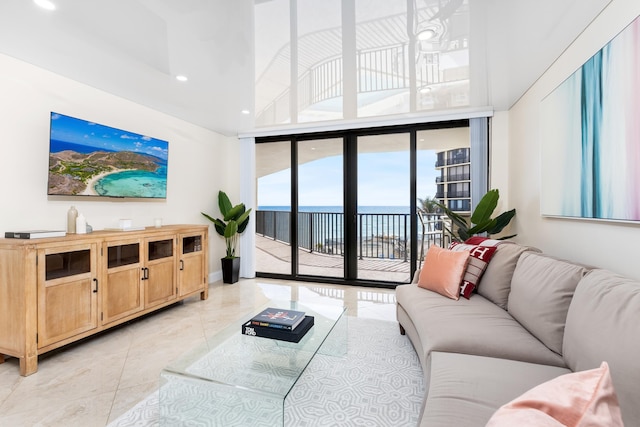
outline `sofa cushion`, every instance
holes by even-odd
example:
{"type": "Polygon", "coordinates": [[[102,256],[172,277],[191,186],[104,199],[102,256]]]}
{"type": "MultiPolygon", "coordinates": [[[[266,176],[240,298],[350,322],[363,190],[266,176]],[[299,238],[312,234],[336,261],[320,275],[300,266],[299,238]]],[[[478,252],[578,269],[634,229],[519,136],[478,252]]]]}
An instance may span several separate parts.
{"type": "Polygon", "coordinates": [[[604,361],[599,368],[562,375],[535,387],[500,408],[491,418],[486,426],[491,427],[563,427],[568,426],[583,427],[596,426],[623,427],[618,401],[607,365],[604,361]]]}
{"type": "MultiPolygon", "coordinates": [[[[430,359],[430,380],[420,426],[429,427],[473,427],[484,426],[498,408],[535,386],[556,377],[571,372],[565,368],[487,357],[451,353],[433,352],[430,359]]],[[[476,299],[475,295],[471,300],[476,299]]]]}
{"type": "Polygon", "coordinates": [[[453,251],[469,251],[469,261],[464,275],[462,281],[460,289],[460,295],[468,299],[476,288],[493,255],[497,249],[497,246],[484,246],[467,244],[467,243],[452,242],[448,248],[453,251]]]}
{"type": "Polygon", "coordinates": [[[414,284],[396,286],[396,300],[412,321],[420,338],[422,349],[416,348],[416,352],[422,351],[421,360],[425,360],[431,351],[441,351],[472,354],[560,366],[565,366],[562,357],[550,350],[541,342],[533,336],[504,310],[478,294],[469,300],[463,299],[455,301],[421,288],[414,284]]]}
{"type": "Polygon", "coordinates": [[[505,310],[507,309],[508,300],[512,276],[516,266],[517,261],[521,254],[526,251],[539,251],[536,249],[519,245],[511,242],[502,242],[498,247],[478,285],[478,293],[505,310]]]}
{"type": "Polygon", "coordinates": [[[418,286],[455,300],[458,300],[460,292],[460,285],[469,260],[469,251],[454,252],[432,244],[429,248],[425,258],[424,265],[420,273],[418,281],[418,286]]]}
{"type": "Polygon", "coordinates": [[[603,270],[591,270],[578,284],[568,311],[564,334],[563,351],[567,365],[574,371],[597,368],[603,360],[608,363],[619,401],[623,420],[629,426],[637,425],[640,418],[639,392],[640,388],[640,371],[638,359],[640,352],[640,282],[603,270]]]}
{"type": "Polygon", "coordinates": [[[578,283],[587,271],[584,267],[531,252],[526,252],[521,255],[517,263],[512,280],[508,303],[508,310],[511,315],[548,347],[556,353],[561,354],[566,316],[575,289],[578,283]]]}

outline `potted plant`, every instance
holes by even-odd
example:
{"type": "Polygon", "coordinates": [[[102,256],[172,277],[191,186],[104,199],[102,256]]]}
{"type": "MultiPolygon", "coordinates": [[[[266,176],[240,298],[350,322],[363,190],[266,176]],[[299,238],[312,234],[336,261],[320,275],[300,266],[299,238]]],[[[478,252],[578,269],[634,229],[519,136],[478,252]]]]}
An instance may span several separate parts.
{"type": "MultiPolygon", "coordinates": [[[[440,203],[436,203],[452,221],[452,227],[450,228],[445,225],[446,230],[455,241],[464,241],[473,236],[484,233],[490,236],[501,232],[510,222],[516,213],[515,209],[503,213],[494,218],[490,218],[498,204],[499,196],[499,192],[496,188],[487,192],[479,202],[471,216],[469,221],[440,203]]],[[[511,235],[500,238],[499,240],[507,239],[516,236],[511,235]]]]}
{"type": "Polygon", "coordinates": [[[223,278],[223,283],[234,283],[238,281],[240,264],[240,257],[236,257],[236,250],[238,243],[238,237],[246,228],[249,222],[251,209],[247,210],[243,203],[233,206],[225,192],[219,190],[218,197],[218,206],[224,219],[214,218],[203,212],[201,212],[203,216],[212,221],[218,234],[222,236],[225,240],[226,246],[226,256],[221,259],[223,278]]]}

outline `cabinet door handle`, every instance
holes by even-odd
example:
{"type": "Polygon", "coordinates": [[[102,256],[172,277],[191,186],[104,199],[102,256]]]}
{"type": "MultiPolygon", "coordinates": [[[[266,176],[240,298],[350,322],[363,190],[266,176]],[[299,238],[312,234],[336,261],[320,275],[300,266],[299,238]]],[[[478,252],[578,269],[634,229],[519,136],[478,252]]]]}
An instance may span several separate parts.
{"type": "Polygon", "coordinates": [[[182,270],[180,271],[184,270],[184,261],[182,260],[180,260],[180,266],[179,270],[182,270]]]}
{"type": "Polygon", "coordinates": [[[98,279],[94,278],[93,281],[95,284],[95,290],[94,288],[93,293],[97,293],[98,291],[98,279]]]}
{"type": "Polygon", "coordinates": [[[148,268],[144,267],[141,269],[143,274],[141,280],[147,280],[149,279],[148,272],[148,268]]]}

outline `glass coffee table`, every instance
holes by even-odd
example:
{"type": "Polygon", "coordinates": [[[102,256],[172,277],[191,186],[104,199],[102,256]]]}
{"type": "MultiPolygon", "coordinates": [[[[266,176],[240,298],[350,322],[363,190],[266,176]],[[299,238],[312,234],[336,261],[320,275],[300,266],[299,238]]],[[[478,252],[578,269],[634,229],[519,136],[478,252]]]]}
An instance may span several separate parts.
{"type": "Polygon", "coordinates": [[[248,313],[197,348],[166,367],[161,373],[159,396],[160,425],[265,426],[284,426],[285,401],[291,390],[315,355],[319,353],[343,357],[347,351],[347,318],[344,307],[301,303],[289,301],[271,301],[263,307],[248,313]],[[298,343],[245,335],[241,333],[241,326],[266,307],[300,311],[314,317],[314,325],[298,343]]]}

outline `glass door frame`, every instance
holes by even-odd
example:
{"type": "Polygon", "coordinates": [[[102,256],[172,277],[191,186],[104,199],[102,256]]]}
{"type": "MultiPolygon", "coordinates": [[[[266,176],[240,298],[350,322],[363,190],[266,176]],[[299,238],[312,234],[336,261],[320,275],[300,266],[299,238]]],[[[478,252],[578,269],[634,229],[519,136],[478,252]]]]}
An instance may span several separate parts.
{"type": "MultiPolygon", "coordinates": [[[[283,274],[263,272],[256,272],[257,277],[327,283],[356,285],[374,287],[395,288],[399,283],[393,282],[357,279],[357,203],[358,199],[357,188],[357,137],[366,136],[400,133],[408,133],[410,140],[410,201],[410,212],[417,212],[417,133],[420,131],[460,127],[469,127],[474,130],[473,122],[480,120],[485,124],[479,127],[484,134],[472,136],[471,140],[472,152],[480,153],[477,166],[472,168],[472,184],[477,194],[484,194],[488,189],[487,185],[489,168],[488,161],[488,116],[475,119],[460,119],[441,122],[432,122],[371,128],[361,128],[322,132],[286,134],[274,136],[256,137],[256,144],[290,141],[291,187],[291,214],[290,218],[291,274],[283,274]],[[322,276],[300,275],[298,265],[298,211],[299,207],[298,190],[298,142],[301,141],[343,138],[343,181],[344,233],[345,251],[344,274],[343,278],[322,276]]],[[[417,239],[418,221],[417,215],[410,215],[410,238],[410,278],[415,272],[417,267],[418,245],[417,239]]]]}

